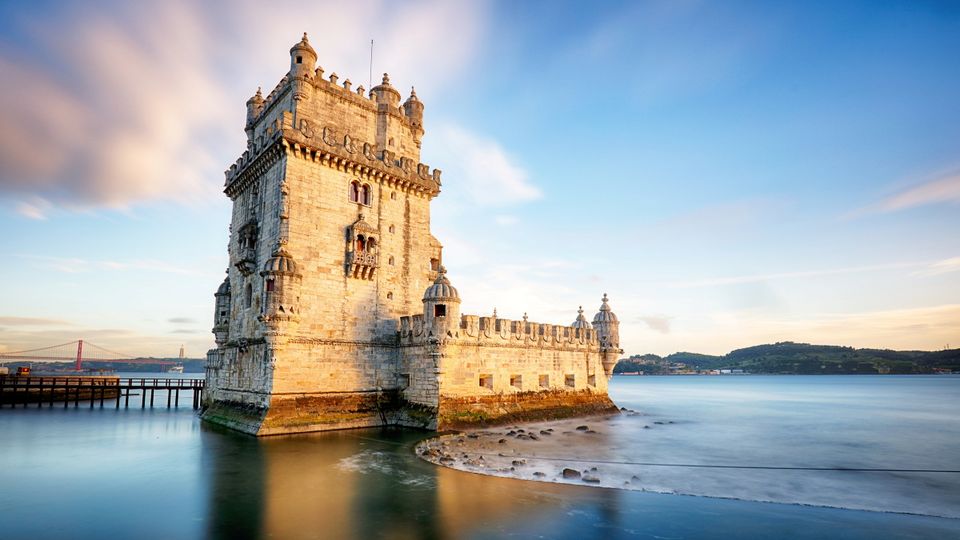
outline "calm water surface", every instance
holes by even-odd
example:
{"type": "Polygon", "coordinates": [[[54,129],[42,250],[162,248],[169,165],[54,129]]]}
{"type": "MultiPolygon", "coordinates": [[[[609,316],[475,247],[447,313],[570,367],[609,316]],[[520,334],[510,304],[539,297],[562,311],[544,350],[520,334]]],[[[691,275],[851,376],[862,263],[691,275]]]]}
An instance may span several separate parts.
{"type": "MultiPolygon", "coordinates": [[[[0,412],[0,516],[0,538],[255,538],[757,538],[960,538],[960,519],[582,487],[487,477],[433,466],[416,458],[411,449],[428,434],[401,430],[356,430],[259,440],[200,424],[183,395],[181,409],[93,409],[5,409],[0,412]]],[[[615,378],[610,389],[615,401],[644,415],[614,419],[607,451],[638,461],[872,466],[915,468],[956,468],[960,449],[960,378],[952,377],[705,377],[615,378]],[[666,423],[639,431],[654,420],[666,423]]],[[[902,500],[906,488],[941,515],[957,508],[957,477],[902,475],[856,482],[794,473],[786,476],[741,474],[729,476],[667,468],[641,470],[645,484],[668,491],[700,493],[727,488],[726,496],[757,500],[777,500],[784,493],[835,493],[830,497],[879,504],[902,500]],[[864,484],[875,494],[863,497],[864,484]]]]}

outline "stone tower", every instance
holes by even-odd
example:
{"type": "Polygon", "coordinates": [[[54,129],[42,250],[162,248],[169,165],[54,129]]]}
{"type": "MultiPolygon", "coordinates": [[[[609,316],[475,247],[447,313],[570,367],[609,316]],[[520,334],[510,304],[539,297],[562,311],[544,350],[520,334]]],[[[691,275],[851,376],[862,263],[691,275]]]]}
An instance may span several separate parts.
{"type": "Polygon", "coordinates": [[[413,92],[404,104],[387,76],[370,93],[316,66],[317,56],[306,35],[289,50],[289,71],[265,98],[259,89],[246,103],[247,150],[226,172],[225,194],[233,201],[228,276],[216,294],[215,332],[217,348],[208,354],[208,384],[206,419],[257,434],[320,429],[333,422],[342,427],[381,424],[380,406],[384,395],[397,388],[397,334],[399,317],[422,310],[423,293],[438,275],[442,247],[430,233],[430,201],[440,193],[440,173],[419,162],[424,105],[413,92]]]}

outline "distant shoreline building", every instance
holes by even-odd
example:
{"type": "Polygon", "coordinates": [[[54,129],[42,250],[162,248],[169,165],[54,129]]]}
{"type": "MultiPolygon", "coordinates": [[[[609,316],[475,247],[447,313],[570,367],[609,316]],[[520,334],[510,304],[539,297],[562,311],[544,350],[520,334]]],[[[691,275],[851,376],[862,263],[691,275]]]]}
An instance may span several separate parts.
{"type": "Polygon", "coordinates": [[[317,55],[305,36],[290,49],[290,70],[265,98],[259,90],[247,103],[247,148],[226,173],[225,193],[233,202],[227,277],[215,295],[215,349],[208,350],[203,419],[251,434],[264,435],[383,425],[401,425],[437,430],[518,420],[565,417],[617,410],[607,395],[607,382],[620,353],[617,321],[605,296],[591,326],[581,311],[570,326],[460,314],[460,297],[442,265],[442,245],[430,232],[430,201],[440,193],[441,173],[419,162],[424,106],[413,91],[404,103],[387,76],[369,92],[316,66],[317,55]]]}

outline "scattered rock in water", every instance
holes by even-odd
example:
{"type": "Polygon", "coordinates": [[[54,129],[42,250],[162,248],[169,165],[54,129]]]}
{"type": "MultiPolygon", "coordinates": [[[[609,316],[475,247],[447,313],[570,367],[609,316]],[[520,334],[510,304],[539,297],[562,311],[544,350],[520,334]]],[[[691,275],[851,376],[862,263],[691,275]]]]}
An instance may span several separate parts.
{"type": "Polygon", "coordinates": [[[564,468],[562,472],[563,478],[571,479],[580,478],[582,474],[578,471],[570,468],[564,468]]]}
{"type": "Polygon", "coordinates": [[[535,435],[531,433],[527,435],[527,438],[531,440],[539,440],[539,438],[535,435]]]}
{"type": "Polygon", "coordinates": [[[503,444],[504,444],[508,441],[505,439],[499,439],[498,443],[503,444]]]}
{"type": "Polygon", "coordinates": [[[454,463],[455,461],[454,459],[448,456],[444,456],[439,459],[439,463],[443,465],[450,465],[454,463]]]}
{"type": "Polygon", "coordinates": [[[592,475],[587,474],[582,476],[582,480],[583,482],[592,483],[600,483],[600,479],[598,476],[592,475]]]}
{"type": "Polygon", "coordinates": [[[662,425],[665,423],[661,421],[655,421],[654,424],[661,425],[662,425]]]}
{"type": "Polygon", "coordinates": [[[670,424],[674,424],[674,421],[669,421],[666,423],[670,424]]]}
{"type": "Polygon", "coordinates": [[[478,434],[468,434],[467,437],[472,439],[476,439],[480,437],[479,436],[478,434]]]}
{"type": "Polygon", "coordinates": [[[574,428],[578,431],[585,431],[589,429],[590,428],[586,425],[581,425],[574,428]]]}
{"type": "Polygon", "coordinates": [[[649,425],[645,425],[643,429],[651,429],[649,425]]]}
{"type": "Polygon", "coordinates": [[[533,473],[533,476],[538,477],[545,477],[546,475],[546,474],[540,471],[537,471],[533,473]]]}
{"type": "Polygon", "coordinates": [[[590,470],[590,472],[596,472],[598,471],[597,467],[592,467],[590,470]]]}
{"type": "Polygon", "coordinates": [[[555,430],[552,428],[548,428],[545,430],[552,433],[555,430]]]}
{"type": "Polygon", "coordinates": [[[566,435],[567,434],[571,434],[574,432],[570,431],[563,431],[565,432],[561,432],[566,435]]]}
{"type": "Polygon", "coordinates": [[[540,430],[540,434],[543,435],[549,436],[553,434],[550,431],[546,430],[540,430]]]}
{"type": "Polygon", "coordinates": [[[637,475],[633,475],[630,480],[632,482],[636,482],[640,481],[640,479],[637,475]]]}
{"type": "Polygon", "coordinates": [[[513,466],[521,466],[526,464],[526,461],[521,459],[519,460],[513,460],[512,463],[513,466]]]}
{"type": "Polygon", "coordinates": [[[625,407],[620,407],[620,411],[627,411],[630,410],[625,407]]]}
{"type": "Polygon", "coordinates": [[[597,432],[595,430],[589,429],[585,431],[585,433],[590,434],[596,434],[597,432]]]}
{"type": "Polygon", "coordinates": [[[512,430],[506,433],[507,436],[512,436],[516,435],[516,431],[512,430]]]}

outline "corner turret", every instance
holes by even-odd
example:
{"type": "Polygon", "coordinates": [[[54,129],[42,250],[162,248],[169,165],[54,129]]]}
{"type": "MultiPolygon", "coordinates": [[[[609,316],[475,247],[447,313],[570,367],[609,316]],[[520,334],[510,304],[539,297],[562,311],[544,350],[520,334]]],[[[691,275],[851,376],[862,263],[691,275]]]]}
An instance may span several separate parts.
{"type": "Polygon", "coordinates": [[[423,124],[423,118],[424,104],[419,100],[413,87],[411,87],[411,93],[407,100],[404,102],[403,107],[404,114],[409,121],[411,126],[414,130],[415,139],[418,145],[424,133],[423,124]]]}
{"type": "Polygon", "coordinates": [[[427,327],[435,329],[434,335],[444,335],[452,328],[460,327],[460,299],[459,294],[446,276],[445,266],[439,266],[438,275],[433,284],[426,289],[423,299],[424,309],[424,322],[427,327]]]}
{"type": "Polygon", "coordinates": [[[229,341],[229,333],[231,310],[231,287],[228,275],[215,293],[215,303],[214,326],[212,330],[215,336],[215,341],[218,347],[222,347],[229,341]]]}
{"type": "Polygon", "coordinates": [[[590,329],[591,327],[590,323],[586,320],[582,306],[580,306],[578,310],[578,315],[575,321],[571,325],[571,327],[581,329],[590,329]]]}
{"type": "Polygon", "coordinates": [[[608,377],[612,376],[613,369],[622,351],[619,347],[619,322],[617,317],[612,311],[608,303],[608,295],[604,293],[601,306],[599,311],[594,317],[593,322],[593,326],[597,333],[601,349],[602,364],[605,372],[608,377]]]}
{"type": "Polygon", "coordinates": [[[299,322],[299,314],[300,288],[302,277],[293,258],[280,244],[270,258],[266,261],[260,274],[264,281],[263,290],[265,295],[262,314],[258,318],[270,328],[276,330],[282,322],[299,322]]]}
{"type": "Polygon", "coordinates": [[[304,32],[302,39],[290,49],[290,66],[289,75],[293,78],[305,78],[310,76],[314,71],[317,61],[317,55],[315,51],[309,43],[306,32],[304,32]]]}
{"type": "Polygon", "coordinates": [[[263,110],[264,100],[259,86],[256,92],[246,103],[247,111],[246,118],[245,131],[247,135],[248,146],[252,143],[254,134],[254,127],[256,119],[263,110]]]}

